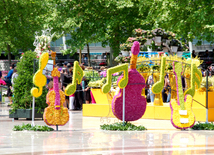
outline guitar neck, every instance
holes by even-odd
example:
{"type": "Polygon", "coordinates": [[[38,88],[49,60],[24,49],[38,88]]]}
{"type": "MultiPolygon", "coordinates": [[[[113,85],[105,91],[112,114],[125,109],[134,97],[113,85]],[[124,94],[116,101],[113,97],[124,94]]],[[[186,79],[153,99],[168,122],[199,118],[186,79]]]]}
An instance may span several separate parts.
{"type": "Polygon", "coordinates": [[[182,87],[182,81],[181,77],[182,69],[182,64],[180,63],[174,63],[174,71],[176,80],[177,94],[177,102],[180,106],[181,111],[182,110],[185,110],[184,101],[184,95],[182,87]]]}
{"type": "Polygon", "coordinates": [[[136,55],[132,54],[130,64],[130,69],[136,69],[137,59],[138,55],[136,55]]]}

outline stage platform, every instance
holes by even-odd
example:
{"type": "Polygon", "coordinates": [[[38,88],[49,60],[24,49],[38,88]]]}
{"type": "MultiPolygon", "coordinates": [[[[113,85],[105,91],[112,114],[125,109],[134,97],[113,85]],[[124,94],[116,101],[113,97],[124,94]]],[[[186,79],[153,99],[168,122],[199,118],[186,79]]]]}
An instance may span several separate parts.
{"type": "MultiPolygon", "coordinates": [[[[107,95],[103,94],[99,94],[101,90],[97,89],[95,90],[97,95],[94,95],[95,99],[95,101],[97,97],[98,104],[83,104],[83,116],[96,117],[115,117],[112,112],[111,105],[111,101],[107,95]]],[[[163,106],[157,106],[150,103],[147,103],[147,107],[145,113],[142,118],[149,119],[157,119],[170,120],[171,118],[171,110],[169,104],[170,103],[164,103],[163,106]]],[[[200,121],[205,122],[206,120],[206,97],[205,93],[202,93],[196,92],[194,97],[193,100],[192,108],[193,112],[195,115],[196,121],[200,121]]],[[[213,98],[214,94],[213,92],[209,92],[208,95],[208,121],[214,121],[214,100],[213,98]]]]}

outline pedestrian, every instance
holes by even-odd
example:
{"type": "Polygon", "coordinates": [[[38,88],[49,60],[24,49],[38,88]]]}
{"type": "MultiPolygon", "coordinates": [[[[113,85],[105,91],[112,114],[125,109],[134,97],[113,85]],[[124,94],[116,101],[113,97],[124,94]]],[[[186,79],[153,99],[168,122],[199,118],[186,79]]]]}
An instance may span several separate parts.
{"type": "Polygon", "coordinates": [[[192,53],[192,58],[195,58],[196,57],[195,50],[193,50],[192,53]]]}
{"type": "Polygon", "coordinates": [[[88,104],[91,102],[91,96],[90,91],[90,87],[88,87],[88,81],[84,76],[82,80],[84,80],[82,82],[84,83],[84,87],[82,83],[83,92],[84,90],[84,95],[85,103],[88,104]]]}
{"type": "Polygon", "coordinates": [[[149,93],[151,103],[154,103],[155,94],[152,92],[152,86],[154,83],[153,74],[148,77],[149,93]]]}
{"type": "Polygon", "coordinates": [[[12,85],[11,80],[14,68],[15,68],[15,64],[14,63],[10,65],[10,70],[7,75],[7,76],[4,77],[4,81],[6,82],[8,88],[7,89],[7,95],[10,101],[10,104],[9,102],[8,106],[12,105],[12,97],[11,99],[12,95],[11,87],[12,85]]]}

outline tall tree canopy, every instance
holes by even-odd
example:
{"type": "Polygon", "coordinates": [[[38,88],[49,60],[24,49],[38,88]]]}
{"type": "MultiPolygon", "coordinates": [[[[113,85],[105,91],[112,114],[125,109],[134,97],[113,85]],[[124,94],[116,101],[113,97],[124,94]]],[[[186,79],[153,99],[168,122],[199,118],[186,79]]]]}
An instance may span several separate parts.
{"type": "Polygon", "coordinates": [[[202,0],[175,0],[177,1],[171,0],[155,0],[153,1],[147,0],[145,1],[140,1],[141,5],[139,6],[143,8],[139,9],[142,10],[146,6],[150,6],[149,12],[148,13],[147,20],[145,20],[145,24],[146,23],[154,22],[154,27],[160,27],[164,29],[172,31],[176,33],[181,37],[191,40],[196,36],[200,43],[200,40],[206,40],[212,42],[214,42],[214,34],[213,36],[214,28],[214,1],[212,0],[200,1],[202,0]]]}
{"type": "Polygon", "coordinates": [[[40,1],[42,0],[0,0],[0,18],[0,54],[3,50],[7,56],[8,54],[9,63],[11,63],[11,53],[15,54],[14,55],[18,53],[18,50],[22,49],[24,51],[28,49],[34,49],[33,45],[34,37],[34,33],[43,29],[43,25],[44,25],[47,14],[48,13],[50,9],[49,8],[50,4],[46,0],[40,1]]]}
{"type": "Polygon", "coordinates": [[[54,27],[56,31],[63,31],[67,33],[71,34],[72,39],[67,42],[71,47],[71,50],[66,51],[69,53],[76,52],[77,49],[82,48],[88,43],[101,42],[103,46],[109,45],[113,50],[116,55],[119,51],[119,44],[125,41],[131,34],[133,29],[138,28],[144,28],[146,29],[151,28],[152,24],[142,25],[142,22],[146,17],[147,12],[146,11],[139,13],[139,0],[126,0],[128,1],[120,0],[96,0],[90,1],[76,0],[68,1],[54,0],[57,5],[54,15],[54,20],[50,19],[53,28],[54,27]]]}

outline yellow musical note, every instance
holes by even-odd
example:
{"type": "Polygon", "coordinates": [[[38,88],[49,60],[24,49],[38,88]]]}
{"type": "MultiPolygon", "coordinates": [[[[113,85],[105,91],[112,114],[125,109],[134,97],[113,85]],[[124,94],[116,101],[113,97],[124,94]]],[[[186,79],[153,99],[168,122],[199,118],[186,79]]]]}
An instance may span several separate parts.
{"type": "Polygon", "coordinates": [[[107,72],[107,82],[104,86],[103,84],[102,91],[102,92],[106,94],[107,93],[109,92],[111,88],[112,78],[112,74],[113,74],[117,72],[123,71],[123,76],[118,83],[119,88],[125,88],[128,82],[128,64],[121,64],[123,65],[116,66],[108,69],[107,72]]]}
{"type": "Polygon", "coordinates": [[[42,95],[43,86],[45,86],[47,82],[47,80],[45,74],[44,76],[42,72],[46,65],[47,65],[49,57],[49,55],[46,51],[46,53],[42,53],[41,57],[40,55],[39,64],[39,69],[35,74],[33,78],[33,81],[34,85],[38,86],[38,88],[34,87],[31,89],[31,93],[34,97],[38,97],[42,95]]]}
{"type": "Polygon", "coordinates": [[[200,70],[198,70],[195,63],[193,61],[191,64],[191,86],[190,88],[186,90],[184,94],[186,95],[187,94],[191,95],[193,97],[195,93],[195,85],[196,83],[199,89],[200,85],[200,84],[202,80],[202,72],[201,74],[200,70]]]}
{"type": "Polygon", "coordinates": [[[69,96],[75,93],[76,89],[76,84],[78,83],[79,85],[82,81],[83,75],[83,71],[81,67],[79,65],[78,61],[75,61],[74,64],[73,75],[72,79],[72,83],[67,86],[65,90],[65,95],[68,96],[69,96]]]}
{"type": "Polygon", "coordinates": [[[163,91],[164,83],[164,79],[165,71],[166,61],[166,57],[162,57],[161,60],[161,66],[160,77],[160,81],[156,82],[152,87],[152,92],[155,94],[157,94],[161,93],[162,89],[163,91]]]}

